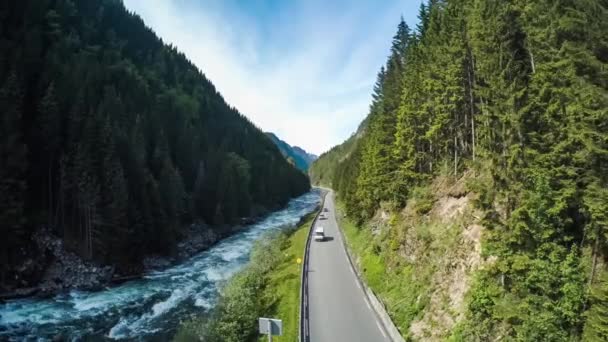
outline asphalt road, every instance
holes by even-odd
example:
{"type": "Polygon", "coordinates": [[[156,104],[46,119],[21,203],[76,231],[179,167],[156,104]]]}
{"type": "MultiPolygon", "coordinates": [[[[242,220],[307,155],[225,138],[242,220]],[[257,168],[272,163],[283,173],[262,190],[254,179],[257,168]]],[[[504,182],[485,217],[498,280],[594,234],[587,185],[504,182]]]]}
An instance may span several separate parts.
{"type": "Polygon", "coordinates": [[[316,226],[323,226],[327,240],[322,242],[311,241],[309,260],[309,310],[310,342],[339,342],[343,341],[354,342],[380,342],[389,341],[375,313],[370,306],[349,262],[341,240],[335,216],[334,200],[333,191],[326,196],[325,207],[330,211],[323,213],[327,219],[317,221],[316,226]]]}

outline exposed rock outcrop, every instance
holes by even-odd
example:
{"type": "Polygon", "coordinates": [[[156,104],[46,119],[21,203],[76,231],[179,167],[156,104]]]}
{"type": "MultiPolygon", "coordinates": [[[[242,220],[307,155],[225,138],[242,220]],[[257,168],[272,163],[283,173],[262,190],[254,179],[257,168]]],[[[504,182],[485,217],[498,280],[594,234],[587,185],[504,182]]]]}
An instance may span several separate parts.
{"type": "Polygon", "coordinates": [[[73,252],[67,250],[64,246],[62,240],[54,236],[46,229],[41,229],[34,234],[33,238],[36,244],[43,255],[47,256],[48,264],[44,272],[39,287],[39,294],[52,294],[67,289],[82,289],[89,290],[98,289],[104,286],[111,280],[115,269],[111,266],[101,266],[94,263],[85,261],[73,252]]]}

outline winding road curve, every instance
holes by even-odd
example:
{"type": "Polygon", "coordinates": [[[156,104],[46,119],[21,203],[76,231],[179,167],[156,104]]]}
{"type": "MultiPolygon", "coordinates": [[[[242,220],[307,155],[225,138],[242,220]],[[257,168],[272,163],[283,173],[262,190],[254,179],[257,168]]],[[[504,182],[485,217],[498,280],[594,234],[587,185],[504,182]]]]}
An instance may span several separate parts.
{"type": "Polygon", "coordinates": [[[371,307],[346,254],[335,216],[334,197],[333,191],[326,195],[324,207],[329,210],[323,214],[327,218],[317,220],[313,229],[323,225],[327,239],[323,242],[311,241],[309,253],[308,287],[309,309],[309,330],[310,342],[334,342],[338,341],[361,342],[381,342],[390,341],[382,325],[371,307]]]}

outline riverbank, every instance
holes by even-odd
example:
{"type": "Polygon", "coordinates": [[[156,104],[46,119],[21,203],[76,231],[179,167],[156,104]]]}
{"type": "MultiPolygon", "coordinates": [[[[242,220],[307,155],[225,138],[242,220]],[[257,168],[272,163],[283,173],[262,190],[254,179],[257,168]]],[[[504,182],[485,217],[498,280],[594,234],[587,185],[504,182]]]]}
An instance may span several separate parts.
{"type": "MultiPolygon", "coordinates": [[[[300,276],[301,266],[297,260],[302,258],[308,232],[317,212],[313,212],[305,217],[296,228],[267,236],[257,243],[253,250],[250,263],[227,283],[223,290],[216,309],[211,314],[196,318],[182,325],[173,341],[182,342],[198,341],[203,338],[207,341],[241,341],[254,339],[257,335],[257,318],[262,316],[275,318],[283,320],[283,336],[274,336],[273,341],[297,341],[298,328],[300,276]]],[[[260,337],[260,341],[266,341],[266,337],[260,337]]]]}
{"type": "Polygon", "coordinates": [[[241,231],[249,225],[255,224],[263,220],[270,212],[266,211],[255,217],[242,218],[242,224],[230,226],[211,226],[201,223],[194,223],[183,229],[184,236],[178,244],[174,255],[161,256],[157,255],[149,255],[144,257],[141,267],[130,268],[132,272],[126,273],[117,271],[115,265],[106,265],[88,261],[66,247],[61,239],[54,234],[51,229],[43,227],[33,234],[33,252],[25,258],[20,268],[20,281],[16,282],[19,286],[0,292],[0,302],[8,300],[34,296],[43,297],[49,297],[72,290],[95,291],[101,290],[108,286],[117,285],[127,281],[138,279],[153,271],[159,271],[177,264],[213,246],[220,241],[241,231]]]}
{"type": "Polygon", "coordinates": [[[270,214],[261,221],[219,241],[208,249],[172,266],[148,273],[140,279],[129,281],[122,284],[105,288],[101,291],[69,291],[48,298],[34,297],[10,300],[0,306],[0,339],[24,340],[41,338],[50,340],[58,336],[65,340],[149,339],[160,340],[170,340],[181,323],[195,316],[203,315],[215,307],[219,293],[228,279],[248,264],[253,245],[266,234],[292,229],[308,214],[314,211],[320,200],[318,192],[314,191],[290,201],[286,208],[270,214]]]}

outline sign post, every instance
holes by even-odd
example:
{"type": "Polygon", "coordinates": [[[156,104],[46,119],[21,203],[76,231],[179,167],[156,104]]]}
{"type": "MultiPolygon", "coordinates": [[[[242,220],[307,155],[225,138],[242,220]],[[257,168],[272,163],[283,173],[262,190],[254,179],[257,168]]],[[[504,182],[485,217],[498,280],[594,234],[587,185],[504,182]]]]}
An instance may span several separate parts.
{"type": "Polygon", "coordinates": [[[259,318],[259,334],[267,334],[269,342],[272,342],[272,335],[282,336],[282,320],[267,318],[259,318]]]}
{"type": "Polygon", "coordinates": [[[270,333],[268,334],[268,338],[269,342],[272,342],[272,324],[271,320],[268,320],[268,330],[270,333]]]}

